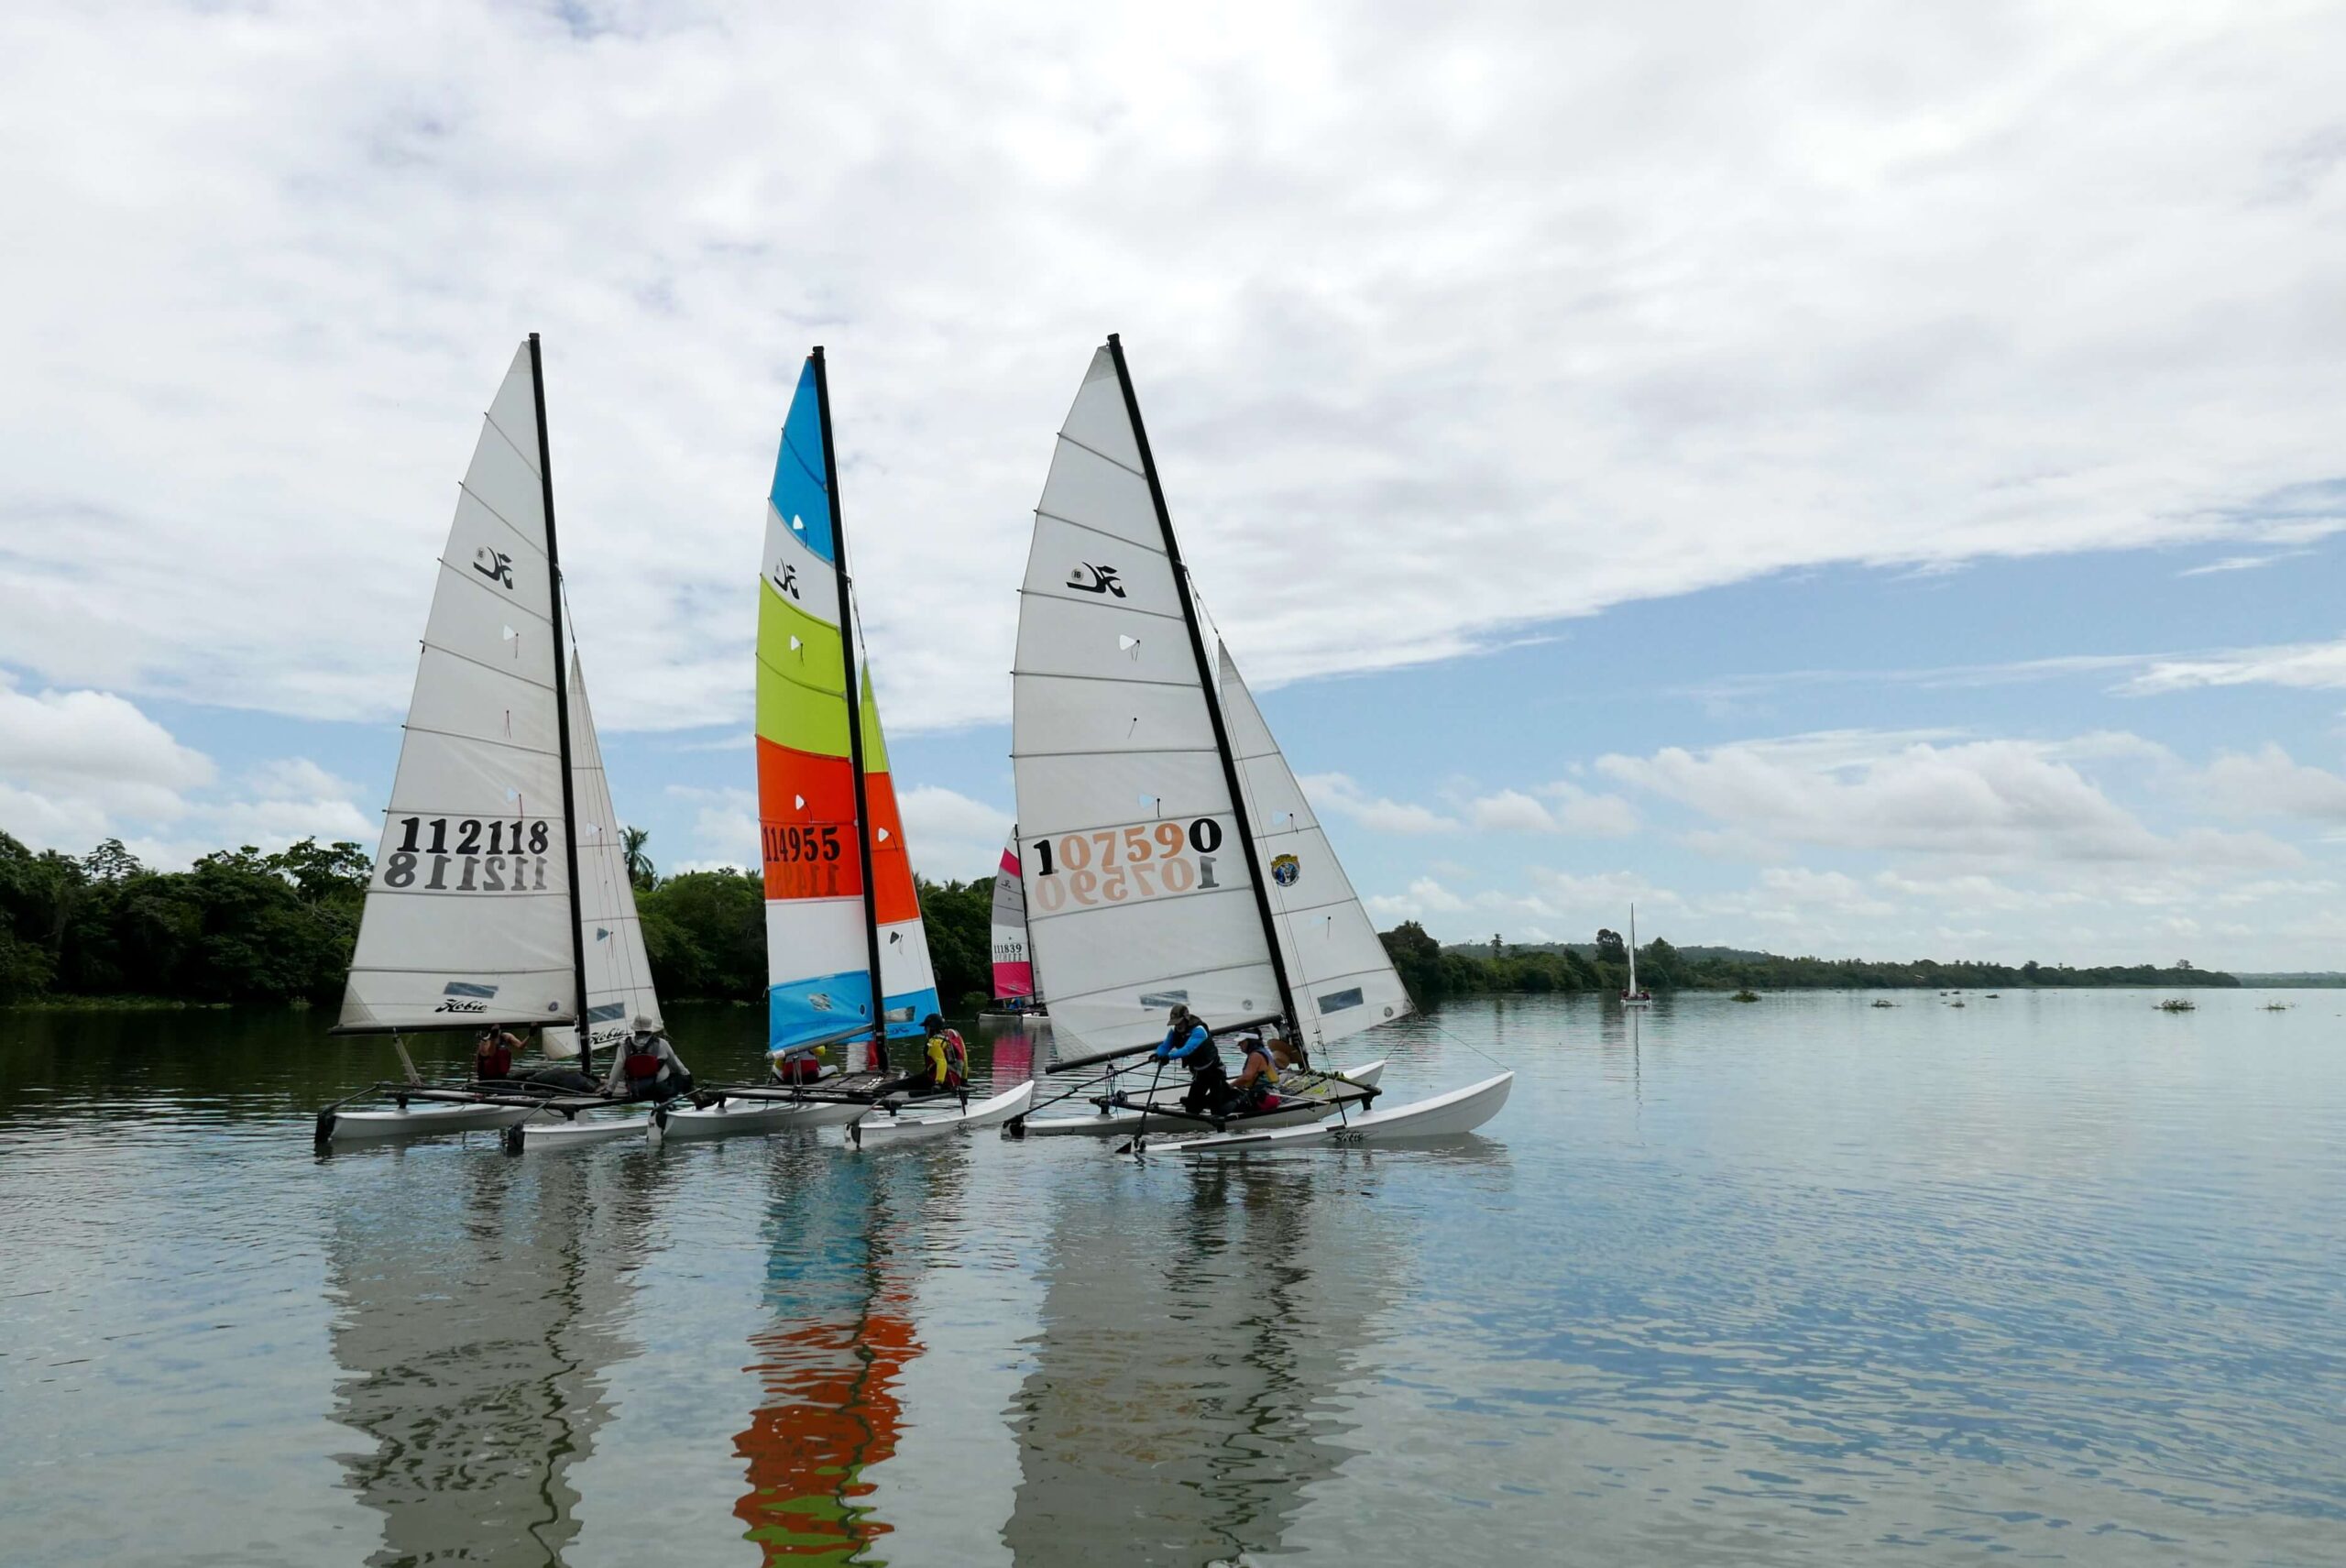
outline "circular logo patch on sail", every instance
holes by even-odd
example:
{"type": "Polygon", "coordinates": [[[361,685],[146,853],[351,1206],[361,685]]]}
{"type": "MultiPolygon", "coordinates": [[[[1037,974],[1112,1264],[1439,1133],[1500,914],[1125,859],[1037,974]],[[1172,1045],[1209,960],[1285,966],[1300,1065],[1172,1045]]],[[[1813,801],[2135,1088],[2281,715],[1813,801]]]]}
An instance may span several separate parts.
{"type": "Polygon", "coordinates": [[[1274,859],[1271,869],[1271,874],[1275,883],[1281,887],[1292,887],[1299,880],[1300,867],[1299,859],[1294,854],[1281,854],[1274,859]]]}

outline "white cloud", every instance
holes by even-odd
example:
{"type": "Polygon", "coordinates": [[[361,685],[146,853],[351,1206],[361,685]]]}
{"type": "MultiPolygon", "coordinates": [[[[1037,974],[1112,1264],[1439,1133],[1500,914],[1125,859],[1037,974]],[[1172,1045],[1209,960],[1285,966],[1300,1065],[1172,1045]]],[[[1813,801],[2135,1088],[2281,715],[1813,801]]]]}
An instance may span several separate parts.
{"type": "Polygon", "coordinates": [[[130,701],[112,693],[91,690],[24,692],[0,675],[0,785],[11,788],[10,804],[30,822],[59,825],[126,816],[151,822],[172,820],[187,811],[185,794],[211,783],[215,771],[210,758],[181,744],[130,701]]]}
{"type": "Polygon", "coordinates": [[[2219,808],[2237,817],[2294,817],[2346,823],[2346,777],[2295,762],[2280,745],[2269,743],[2252,755],[2225,754],[2213,761],[2201,779],[2206,795],[2219,808]]]}
{"type": "Polygon", "coordinates": [[[2179,578],[2256,569],[2284,560],[2304,555],[2308,552],[2297,551],[2259,555],[2229,556],[2180,571],[2176,575],[2179,578]]]}
{"type": "Polygon", "coordinates": [[[1556,820],[1538,800],[1518,791],[1508,789],[1474,800],[1469,809],[1473,827],[1485,831],[1553,833],[1559,829],[1556,820]]]}
{"type": "Polygon", "coordinates": [[[2065,758],[2164,756],[2164,750],[2103,733],[2061,743],[1995,740],[1938,745],[1903,736],[1845,732],[1736,743],[1698,753],[1673,746],[1645,759],[1609,754],[1597,764],[1608,776],[1684,805],[1722,825],[1728,838],[1704,841],[1713,849],[1751,843],[1891,851],[2013,862],[2165,862],[2178,859],[2260,867],[2293,863],[2297,851],[2264,836],[2188,828],[2167,838],[2155,834],[2065,758]]]}
{"type": "Polygon", "coordinates": [[[915,871],[935,880],[964,881],[992,874],[1014,820],[1009,813],[942,786],[923,785],[900,793],[898,803],[915,871]]]}
{"type": "Polygon", "coordinates": [[[663,872],[731,867],[754,870],[760,863],[760,828],[755,791],[740,788],[711,788],[670,784],[664,793],[696,807],[690,837],[691,854],[669,866],[664,847],[656,841],[648,841],[644,849],[663,872]]]}
{"type": "Polygon", "coordinates": [[[2131,695],[2152,695],[2195,688],[2260,684],[2306,689],[2346,687],[2346,641],[2235,650],[2209,655],[2159,660],[2119,689],[2131,695]]]}
{"type": "Polygon", "coordinates": [[[1298,781],[1317,812],[1346,817],[1375,832],[1405,835],[1455,832],[1461,827],[1457,821],[1426,806],[1369,795],[1354,780],[1339,772],[1299,775],[1298,781]]]}
{"type": "Polygon", "coordinates": [[[654,8],[87,5],[25,0],[0,14],[1,192],[23,214],[0,266],[8,297],[42,302],[1,319],[0,656],[52,682],[342,718],[396,715],[472,425],[520,333],[543,328],[569,580],[607,729],[746,723],[757,503],[799,354],[827,338],[874,673],[899,729],[1000,717],[1015,573],[1054,427],[1102,329],[1124,329],[1193,565],[1266,681],[1440,658],[1503,641],[1527,624],[1803,565],[1851,560],[1915,566],[2128,543],[2275,539],[2269,516],[2335,464],[2330,387],[2346,336],[2331,299],[2346,231],[2330,220],[2339,12],[2002,6],[1847,16],[1791,5],[1644,11],[1036,7],[838,13],[730,3],[654,8]]]}

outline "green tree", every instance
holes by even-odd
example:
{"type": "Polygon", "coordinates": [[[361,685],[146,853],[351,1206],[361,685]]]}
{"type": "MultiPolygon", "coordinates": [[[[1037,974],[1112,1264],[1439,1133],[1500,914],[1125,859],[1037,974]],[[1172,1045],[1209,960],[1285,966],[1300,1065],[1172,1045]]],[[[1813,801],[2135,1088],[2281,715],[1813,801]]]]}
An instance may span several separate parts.
{"type": "Polygon", "coordinates": [[[645,850],[650,830],[633,827],[623,827],[621,830],[625,872],[633,888],[639,893],[649,892],[657,884],[656,867],[645,850]]]}

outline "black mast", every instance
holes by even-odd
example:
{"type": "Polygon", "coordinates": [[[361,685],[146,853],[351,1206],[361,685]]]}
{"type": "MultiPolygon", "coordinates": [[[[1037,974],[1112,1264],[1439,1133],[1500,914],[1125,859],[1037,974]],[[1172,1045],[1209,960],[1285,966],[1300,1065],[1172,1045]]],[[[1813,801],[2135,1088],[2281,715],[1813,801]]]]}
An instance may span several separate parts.
{"type": "Polygon", "coordinates": [[[1228,738],[1219,696],[1218,674],[1209,658],[1181,554],[1118,334],[1111,333],[1107,340],[1177,587],[1183,618],[1205,695],[1215,745],[1231,797],[1235,819],[1286,1018],[1300,1048],[1302,1018],[1294,998],[1270,904],[1244,793],[1228,738]]]}
{"type": "Polygon", "coordinates": [[[814,373],[836,576],[839,604],[850,750],[866,929],[869,975],[872,999],[872,1069],[887,1072],[885,1002],[876,905],[876,876],[865,778],[860,685],[855,646],[856,621],[847,564],[838,468],[834,449],[824,349],[817,345],[810,355],[814,373]]]}
{"type": "Polygon", "coordinates": [[[592,1078],[593,1060],[586,976],[567,682],[568,658],[564,628],[562,586],[557,545],[548,427],[539,334],[533,332],[528,337],[537,424],[537,444],[550,582],[550,613],[554,655],[554,681],[568,895],[570,944],[573,956],[574,999],[581,1071],[592,1078]]]}

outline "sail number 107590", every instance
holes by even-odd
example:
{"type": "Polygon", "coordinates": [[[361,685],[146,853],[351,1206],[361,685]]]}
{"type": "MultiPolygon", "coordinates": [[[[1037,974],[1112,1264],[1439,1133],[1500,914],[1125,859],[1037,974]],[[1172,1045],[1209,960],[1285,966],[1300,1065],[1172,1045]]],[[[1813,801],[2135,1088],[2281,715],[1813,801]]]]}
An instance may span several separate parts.
{"type": "Polygon", "coordinates": [[[1224,842],[1224,828],[1211,817],[1201,817],[1186,825],[1171,819],[1031,840],[1033,896],[1042,913],[1055,913],[1072,905],[1087,907],[1218,888],[1216,853],[1224,842]]]}

